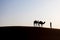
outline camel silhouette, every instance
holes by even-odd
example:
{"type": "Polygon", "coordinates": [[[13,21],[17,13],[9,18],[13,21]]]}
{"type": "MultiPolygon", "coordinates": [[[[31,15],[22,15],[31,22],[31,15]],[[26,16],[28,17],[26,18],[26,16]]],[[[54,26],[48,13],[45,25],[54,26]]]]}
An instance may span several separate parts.
{"type": "Polygon", "coordinates": [[[42,25],[46,23],[44,22],[40,21],[38,24],[39,27],[41,23],[41,27],[44,26],[42,25]]]}
{"type": "Polygon", "coordinates": [[[39,22],[40,21],[35,20],[34,22],[34,26],[37,26],[39,22]]]}
{"type": "Polygon", "coordinates": [[[45,22],[35,20],[34,22],[34,26],[37,26],[37,24],[40,28],[40,24],[42,28],[43,24],[45,24],[45,22]]]}

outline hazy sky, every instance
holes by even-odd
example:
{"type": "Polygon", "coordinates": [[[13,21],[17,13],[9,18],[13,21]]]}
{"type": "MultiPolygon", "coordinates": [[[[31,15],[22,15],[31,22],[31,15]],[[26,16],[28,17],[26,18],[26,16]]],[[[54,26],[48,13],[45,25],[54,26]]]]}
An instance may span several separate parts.
{"type": "Polygon", "coordinates": [[[60,28],[60,0],[0,0],[0,26],[11,25],[25,26],[32,26],[33,24],[34,19],[35,20],[39,20],[46,21],[46,24],[45,22],[44,27],[49,27],[50,21],[52,22],[54,28],[60,28]]]}

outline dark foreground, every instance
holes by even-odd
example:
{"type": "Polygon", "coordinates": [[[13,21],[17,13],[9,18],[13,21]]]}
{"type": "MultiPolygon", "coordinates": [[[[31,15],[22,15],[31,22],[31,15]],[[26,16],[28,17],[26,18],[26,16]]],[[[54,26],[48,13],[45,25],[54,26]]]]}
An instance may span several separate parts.
{"type": "Polygon", "coordinates": [[[26,26],[8,26],[8,27],[0,27],[0,33],[1,33],[1,30],[3,32],[3,37],[6,37],[7,36],[8,40],[10,39],[12,40],[12,37],[13,39],[17,39],[18,40],[19,39],[19,40],[60,40],[60,30],[59,29],[43,28],[42,27],[26,27],[26,26]],[[8,35],[8,36],[7,35],[8,35]]]}

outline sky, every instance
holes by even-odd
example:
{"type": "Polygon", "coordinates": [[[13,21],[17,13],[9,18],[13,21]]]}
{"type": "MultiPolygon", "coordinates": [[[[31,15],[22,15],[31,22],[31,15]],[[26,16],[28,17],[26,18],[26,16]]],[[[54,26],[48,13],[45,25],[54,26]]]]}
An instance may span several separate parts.
{"type": "Polygon", "coordinates": [[[54,28],[60,28],[60,0],[0,0],[0,26],[33,26],[33,21],[36,20],[42,21],[45,22],[43,21],[47,22],[42,26],[46,27],[50,27],[50,22],[52,22],[53,29],[54,28]]]}

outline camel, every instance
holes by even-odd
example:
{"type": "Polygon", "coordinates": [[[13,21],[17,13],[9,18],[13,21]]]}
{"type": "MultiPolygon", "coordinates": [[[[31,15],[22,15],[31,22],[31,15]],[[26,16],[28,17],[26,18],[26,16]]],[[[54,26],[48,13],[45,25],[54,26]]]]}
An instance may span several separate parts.
{"type": "Polygon", "coordinates": [[[34,22],[34,26],[38,26],[36,25],[40,26],[40,23],[42,28],[43,24],[45,24],[45,22],[44,22],[35,20],[34,22]]]}
{"type": "Polygon", "coordinates": [[[44,26],[42,25],[46,23],[41,21],[38,23],[39,27],[41,23],[41,27],[44,26]]]}
{"type": "Polygon", "coordinates": [[[35,20],[34,22],[34,26],[37,26],[39,22],[40,21],[35,20]]]}

